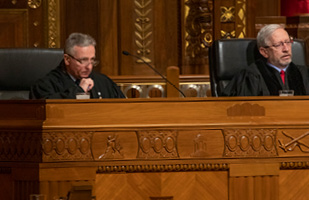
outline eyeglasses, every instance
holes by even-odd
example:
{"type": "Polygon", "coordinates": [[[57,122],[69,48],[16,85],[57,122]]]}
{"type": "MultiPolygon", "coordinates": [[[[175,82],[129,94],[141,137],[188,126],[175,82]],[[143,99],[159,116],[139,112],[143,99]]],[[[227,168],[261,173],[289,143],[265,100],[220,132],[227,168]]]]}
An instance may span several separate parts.
{"type": "Polygon", "coordinates": [[[78,62],[82,65],[84,66],[88,66],[90,64],[94,65],[92,66],[94,67],[98,65],[99,63],[99,61],[98,60],[94,60],[88,61],[90,60],[86,58],[82,59],[78,59],[73,56],[69,54],[67,54],[67,55],[78,62]]]}
{"type": "Polygon", "coordinates": [[[273,47],[277,49],[282,48],[283,48],[284,44],[285,45],[289,47],[293,44],[293,40],[291,37],[289,41],[281,42],[277,43],[279,44],[275,44],[268,46],[264,46],[264,48],[266,48],[273,47]]]}

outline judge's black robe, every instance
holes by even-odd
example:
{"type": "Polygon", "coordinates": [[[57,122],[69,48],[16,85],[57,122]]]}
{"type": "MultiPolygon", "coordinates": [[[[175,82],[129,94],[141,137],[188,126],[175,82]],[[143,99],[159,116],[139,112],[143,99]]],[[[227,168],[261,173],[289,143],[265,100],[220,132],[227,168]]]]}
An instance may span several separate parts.
{"type": "MultiPolygon", "coordinates": [[[[84,92],[84,91],[80,86],[76,84],[65,70],[64,61],[62,61],[59,66],[50,72],[44,77],[38,80],[35,84],[31,86],[30,93],[30,99],[76,99],[76,94],[84,92]]],[[[89,77],[89,78],[93,79],[94,83],[94,87],[90,90],[90,98],[125,98],[122,92],[116,84],[110,78],[103,74],[98,73],[93,70],[89,77]]]]}
{"type": "Polygon", "coordinates": [[[279,90],[294,90],[294,95],[309,95],[309,68],[306,66],[302,66],[296,65],[292,62],[287,69],[285,79],[286,84],[283,84],[279,72],[275,69],[271,67],[266,64],[266,60],[262,59],[252,64],[248,67],[246,69],[242,70],[236,75],[232,79],[219,96],[279,96],[279,90]]]}

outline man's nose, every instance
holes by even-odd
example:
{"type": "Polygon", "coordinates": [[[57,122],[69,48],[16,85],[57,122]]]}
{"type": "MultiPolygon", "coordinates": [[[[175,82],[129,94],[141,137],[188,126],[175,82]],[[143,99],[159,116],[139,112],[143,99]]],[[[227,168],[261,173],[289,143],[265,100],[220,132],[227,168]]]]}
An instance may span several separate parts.
{"type": "Polygon", "coordinates": [[[288,43],[282,43],[282,50],[285,51],[287,51],[290,47],[286,44],[288,43]]]}

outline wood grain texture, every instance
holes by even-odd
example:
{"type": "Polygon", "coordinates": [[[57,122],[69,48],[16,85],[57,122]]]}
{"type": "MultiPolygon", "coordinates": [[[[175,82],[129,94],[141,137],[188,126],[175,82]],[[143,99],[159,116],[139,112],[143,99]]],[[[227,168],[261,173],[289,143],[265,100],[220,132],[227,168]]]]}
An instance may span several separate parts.
{"type": "Polygon", "coordinates": [[[113,199],[134,199],[138,200],[149,199],[149,197],[162,197],[171,196],[175,199],[189,199],[196,200],[211,199],[216,200],[223,199],[227,199],[227,172],[205,172],[201,173],[191,172],[183,172],[181,173],[149,173],[141,174],[143,173],[125,174],[98,174],[96,180],[96,195],[98,200],[113,199]]]}
{"type": "Polygon", "coordinates": [[[309,106],[309,99],[305,96],[293,97],[246,97],[141,99],[63,100],[29,101],[16,100],[0,102],[0,146],[0,177],[13,186],[0,189],[0,194],[8,189],[8,197],[17,194],[21,196],[37,191],[47,195],[49,199],[65,195],[75,187],[88,187],[98,199],[110,198],[123,199],[128,198],[144,199],[151,198],[198,199],[280,199],[283,195],[303,199],[307,194],[308,186],[307,182],[309,165],[308,158],[309,115],[305,108],[309,106]]]}

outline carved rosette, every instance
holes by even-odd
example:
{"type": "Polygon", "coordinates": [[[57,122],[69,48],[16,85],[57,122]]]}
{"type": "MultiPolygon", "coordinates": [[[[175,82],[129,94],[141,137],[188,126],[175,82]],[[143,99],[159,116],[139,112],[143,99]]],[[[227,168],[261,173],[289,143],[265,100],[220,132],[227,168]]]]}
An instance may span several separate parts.
{"type": "Polygon", "coordinates": [[[221,23],[232,22],[236,21],[235,20],[235,8],[234,6],[228,7],[223,6],[219,9],[221,10],[221,15],[220,19],[221,23]]]}
{"type": "Polygon", "coordinates": [[[43,160],[46,161],[71,160],[73,161],[88,160],[93,160],[91,149],[91,144],[93,133],[91,132],[54,132],[52,133],[44,133],[43,138],[42,144],[43,152],[43,160]]]}
{"type": "Polygon", "coordinates": [[[226,157],[271,157],[279,155],[276,148],[276,139],[277,131],[273,129],[230,129],[228,130],[224,130],[223,132],[225,140],[224,152],[223,156],[226,157]]]}
{"type": "Polygon", "coordinates": [[[177,147],[177,138],[178,132],[176,131],[138,131],[137,134],[139,145],[137,158],[177,158],[179,157],[177,147]]]}
{"type": "Polygon", "coordinates": [[[0,135],[0,160],[3,161],[35,161],[39,162],[41,159],[41,142],[40,138],[41,134],[40,133],[30,132],[1,132],[0,135]]]}

